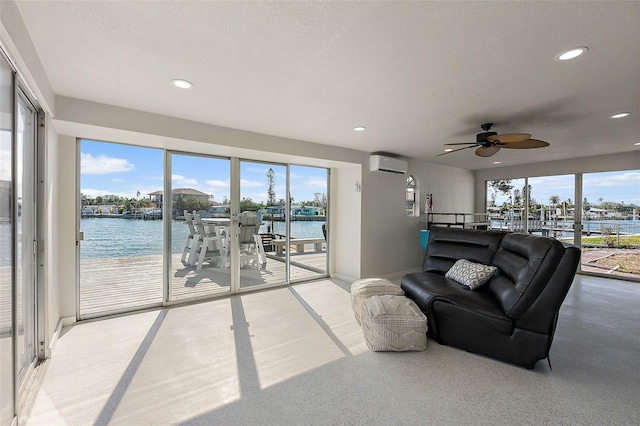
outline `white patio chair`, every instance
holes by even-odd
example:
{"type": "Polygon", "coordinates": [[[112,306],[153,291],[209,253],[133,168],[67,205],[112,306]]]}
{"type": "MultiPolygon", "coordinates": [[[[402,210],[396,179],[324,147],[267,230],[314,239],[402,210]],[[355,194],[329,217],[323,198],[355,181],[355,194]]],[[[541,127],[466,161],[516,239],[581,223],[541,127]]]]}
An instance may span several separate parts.
{"type": "Polygon", "coordinates": [[[193,253],[195,252],[194,247],[197,240],[196,236],[197,232],[193,222],[193,216],[186,210],[184,210],[184,214],[185,222],[189,229],[189,234],[186,239],[181,260],[182,263],[193,264],[193,253]]]}
{"type": "Polygon", "coordinates": [[[241,266],[254,266],[257,268],[266,269],[266,256],[259,232],[260,224],[256,213],[249,211],[244,211],[239,216],[240,233],[239,235],[240,257],[240,262],[241,266]]]}
{"type": "Polygon", "coordinates": [[[205,260],[212,260],[216,258],[220,259],[221,254],[223,254],[224,250],[221,245],[220,236],[216,234],[215,227],[205,226],[199,214],[195,213],[193,217],[198,236],[194,253],[194,261],[196,261],[196,270],[201,270],[205,260]]]}

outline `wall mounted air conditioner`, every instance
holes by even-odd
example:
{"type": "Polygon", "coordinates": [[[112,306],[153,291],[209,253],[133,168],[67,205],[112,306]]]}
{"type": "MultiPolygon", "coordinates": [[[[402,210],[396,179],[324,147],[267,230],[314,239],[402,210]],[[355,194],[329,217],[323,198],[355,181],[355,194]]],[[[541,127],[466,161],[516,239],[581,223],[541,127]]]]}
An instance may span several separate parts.
{"type": "Polygon", "coordinates": [[[408,168],[408,162],[404,160],[386,156],[380,155],[370,155],[370,171],[379,171],[398,174],[403,174],[407,172],[408,168]]]}

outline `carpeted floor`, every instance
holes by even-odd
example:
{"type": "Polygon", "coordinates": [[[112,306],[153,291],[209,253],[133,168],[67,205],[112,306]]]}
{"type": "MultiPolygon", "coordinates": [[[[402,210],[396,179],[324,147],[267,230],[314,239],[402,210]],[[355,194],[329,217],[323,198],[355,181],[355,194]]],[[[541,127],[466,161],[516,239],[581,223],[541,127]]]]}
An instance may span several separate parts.
{"type": "Polygon", "coordinates": [[[611,425],[638,424],[640,409],[640,284],[582,276],[577,278],[563,306],[551,355],[553,372],[543,360],[531,371],[430,342],[425,352],[369,353],[350,308],[348,283],[326,280],[190,305],[85,323],[65,329],[51,358],[42,368],[42,381],[26,425],[130,425],[151,424],[290,425],[491,424],[604,424],[611,425]]]}

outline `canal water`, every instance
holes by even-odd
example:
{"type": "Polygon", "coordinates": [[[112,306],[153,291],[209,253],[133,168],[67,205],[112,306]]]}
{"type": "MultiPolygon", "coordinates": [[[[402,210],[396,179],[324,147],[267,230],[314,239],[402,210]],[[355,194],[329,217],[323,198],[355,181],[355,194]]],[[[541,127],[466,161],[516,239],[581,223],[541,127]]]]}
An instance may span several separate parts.
{"type": "MultiPolygon", "coordinates": [[[[163,242],[163,220],[130,220],[118,218],[82,218],[81,223],[81,229],[84,233],[84,240],[81,244],[81,258],[129,257],[133,256],[156,255],[162,254],[163,242]]],[[[322,221],[293,221],[291,225],[291,235],[298,238],[323,238],[322,221]]],[[[181,253],[189,230],[184,221],[172,220],[172,236],[171,243],[172,253],[181,253]]],[[[285,234],[285,222],[273,222],[273,232],[280,234],[285,234]]],[[[264,222],[260,229],[261,233],[266,232],[271,223],[264,222]]]]}

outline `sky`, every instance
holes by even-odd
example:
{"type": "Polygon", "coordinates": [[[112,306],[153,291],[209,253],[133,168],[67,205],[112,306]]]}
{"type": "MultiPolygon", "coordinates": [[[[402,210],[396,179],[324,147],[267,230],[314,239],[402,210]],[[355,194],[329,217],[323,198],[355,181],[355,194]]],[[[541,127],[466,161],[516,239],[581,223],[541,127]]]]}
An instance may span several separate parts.
{"type": "MultiPolygon", "coordinates": [[[[81,193],[91,197],[102,195],[114,194],[131,198],[145,198],[150,193],[163,189],[163,150],[157,149],[83,140],[81,144],[81,193]]],[[[171,158],[172,168],[172,188],[193,188],[212,196],[214,201],[221,203],[230,197],[230,159],[203,156],[174,154],[171,158]]],[[[241,161],[240,171],[241,185],[241,198],[249,198],[258,203],[268,201],[268,182],[267,173],[270,168],[274,170],[274,187],[276,200],[285,198],[286,166],[246,161],[241,161]]],[[[327,193],[327,169],[321,168],[291,165],[290,169],[291,183],[291,194],[295,202],[306,201],[313,201],[316,193],[327,193]]]]}
{"type": "MultiPolygon", "coordinates": [[[[630,171],[587,173],[583,174],[583,190],[582,199],[586,198],[590,204],[599,204],[600,197],[605,202],[613,202],[640,205],[640,170],[630,170],[630,171]]],[[[575,203],[575,176],[571,175],[552,176],[529,178],[529,184],[532,188],[532,197],[537,201],[543,203],[549,203],[549,198],[553,195],[558,195],[562,201],[570,200],[575,203]]],[[[511,184],[522,192],[524,185],[524,179],[513,179],[511,184]]],[[[496,198],[496,204],[500,206],[506,198],[504,195],[498,194],[496,198]]]]}
{"type": "MultiPolygon", "coordinates": [[[[81,141],[81,193],[93,197],[100,195],[115,194],[134,199],[139,190],[140,198],[163,188],[163,150],[101,142],[81,141]]],[[[172,188],[193,188],[213,196],[213,200],[221,203],[230,197],[230,163],[228,159],[211,157],[173,154],[172,159],[172,188]]],[[[595,205],[600,197],[605,201],[640,205],[640,170],[615,172],[589,173],[583,174],[583,197],[595,205]]],[[[267,171],[271,168],[274,172],[274,188],[277,200],[285,198],[286,166],[245,161],[241,161],[241,198],[249,198],[258,203],[267,201],[268,185],[267,171]]],[[[314,192],[327,193],[327,169],[292,165],[290,169],[291,177],[291,194],[296,202],[314,200],[314,192]]],[[[548,203],[551,195],[558,195],[562,201],[570,199],[574,202],[574,175],[529,178],[529,183],[532,187],[532,196],[539,202],[548,203]]],[[[513,179],[512,184],[520,191],[524,185],[524,179],[513,179]]],[[[498,194],[496,198],[497,205],[501,205],[506,196],[498,194]]]]}

